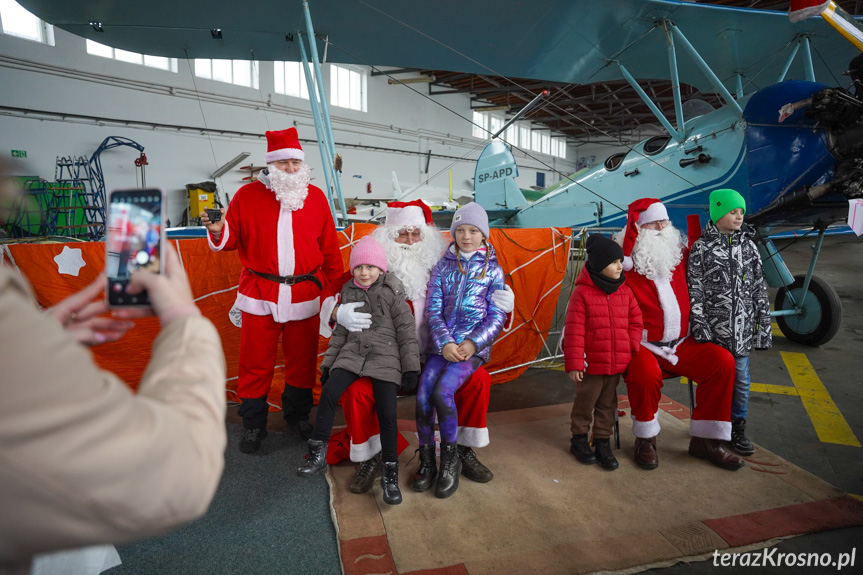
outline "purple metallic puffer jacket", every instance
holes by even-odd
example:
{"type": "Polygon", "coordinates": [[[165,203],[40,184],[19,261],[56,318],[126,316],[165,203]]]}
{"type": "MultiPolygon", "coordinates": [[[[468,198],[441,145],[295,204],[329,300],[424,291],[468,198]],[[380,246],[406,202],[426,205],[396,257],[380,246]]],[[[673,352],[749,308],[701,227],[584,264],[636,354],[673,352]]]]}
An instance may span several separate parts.
{"type": "Polygon", "coordinates": [[[461,273],[451,243],[444,255],[431,272],[425,312],[436,353],[440,354],[445,344],[452,342],[458,344],[468,338],[476,345],[477,354],[484,362],[488,361],[492,344],[503,328],[506,318],[505,312],[491,303],[491,295],[495,290],[504,289],[504,277],[492,246],[488,244],[489,258],[485,276],[480,279],[485,263],[485,254],[481,251],[475,252],[469,263],[462,258],[462,267],[467,273],[461,273]]]}

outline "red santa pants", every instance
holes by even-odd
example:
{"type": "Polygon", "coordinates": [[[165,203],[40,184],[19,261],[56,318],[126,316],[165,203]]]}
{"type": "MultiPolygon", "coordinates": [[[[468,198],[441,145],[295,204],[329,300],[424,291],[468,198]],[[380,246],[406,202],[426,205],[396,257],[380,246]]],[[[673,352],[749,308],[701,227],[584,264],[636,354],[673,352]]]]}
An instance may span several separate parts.
{"type": "MultiPolygon", "coordinates": [[[[380,431],[370,378],[360,378],[353,383],[342,396],[341,400],[347,427],[347,432],[351,438],[350,451],[351,460],[357,462],[365,461],[372,458],[381,450],[380,439],[380,431]]],[[[470,447],[483,447],[489,444],[489,440],[486,418],[489,402],[491,379],[484,367],[479,367],[459,389],[454,398],[458,412],[458,444],[470,447]]],[[[406,443],[399,441],[399,453],[405,448],[406,443]]]]}
{"type": "Polygon", "coordinates": [[[631,360],[625,375],[633,422],[633,432],[636,437],[647,438],[655,436],[659,433],[658,411],[664,372],[666,376],[684,376],[697,382],[696,393],[696,406],[691,416],[690,431],[691,436],[726,440],[730,440],[730,412],[735,373],[734,358],[728,351],[712,343],[697,343],[689,336],[677,348],[678,363],[674,365],[643,347],[631,360]]]}
{"type": "MultiPolygon", "coordinates": [[[[320,321],[317,315],[308,319],[278,323],[270,315],[264,316],[255,315],[243,312],[242,320],[239,362],[238,395],[243,401],[266,399],[270,390],[277,358],[278,340],[281,335],[283,353],[285,360],[285,393],[283,399],[290,396],[288,386],[304,390],[312,390],[316,381],[318,333],[320,321]]],[[[253,426],[265,424],[266,413],[262,414],[265,421],[261,422],[260,408],[249,405],[249,415],[243,414],[244,422],[253,426]]],[[[307,399],[308,406],[301,409],[308,418],[308,411],[311,407],[311,391],[307,399]]],[[[289,406],[284,406],[287,415],[289,406]]]]}

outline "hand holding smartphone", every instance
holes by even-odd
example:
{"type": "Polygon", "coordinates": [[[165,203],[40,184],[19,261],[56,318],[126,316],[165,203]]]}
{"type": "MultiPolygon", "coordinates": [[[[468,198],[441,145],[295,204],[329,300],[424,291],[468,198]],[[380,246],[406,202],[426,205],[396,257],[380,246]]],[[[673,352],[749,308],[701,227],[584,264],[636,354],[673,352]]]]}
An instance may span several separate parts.
{"type": "Polygon", "coordinates": [[[146,291],[132,295],[127,293],[126,289],[133,271],[141,270],[162,273],[163,269],[162,247],[164,243],[165,202],[163,190],[150,188],[148,189],[120,190],[112,191],[108,197],[106,251],[107,301],[109,306],[114,308],[131,307],[150,307],[150,301],[146,291]]]}

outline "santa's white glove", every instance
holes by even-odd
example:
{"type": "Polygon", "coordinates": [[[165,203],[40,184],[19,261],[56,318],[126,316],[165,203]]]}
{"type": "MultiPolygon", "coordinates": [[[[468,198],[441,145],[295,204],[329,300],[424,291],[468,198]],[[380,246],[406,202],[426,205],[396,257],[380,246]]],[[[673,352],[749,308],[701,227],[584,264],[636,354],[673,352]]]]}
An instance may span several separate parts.
{"type": "Polygon", "coordinates": [[[514,293],[509,285],[505,285],[505,289],[501,290],[497,290],[492,293],[491,298],[492,303],[497,307],[501,309],[506,313],[510,313],[514,310],[515,300],[514,293]]]}
{"type": "Polygon", "coordinates": [[[358,332],[370,327],[372,323],[371,319],[372,315],[369,313],[355,311],[357,307],[361,307],[366,304],[363,302],[353,302],[351,303],[343,304],[338,307],[336,314],[336,321],[350,332],[358,332]]]}

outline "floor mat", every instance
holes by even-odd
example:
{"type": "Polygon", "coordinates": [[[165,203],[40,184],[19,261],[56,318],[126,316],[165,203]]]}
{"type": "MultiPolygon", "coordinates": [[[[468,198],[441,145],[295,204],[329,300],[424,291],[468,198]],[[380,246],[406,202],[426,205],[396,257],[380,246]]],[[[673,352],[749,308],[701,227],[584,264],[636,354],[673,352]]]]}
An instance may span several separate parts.
{"type": "MultiPolygon", "coordinates": [[[[631,458],[633,439],[629,415],[620,418],[621,449],[615,451],[621,467],[613,472],[580,464],[568,453],[571,404],[492,413],[488,417],[492,444],[476,452],[496,476],[489,484],[476,484],[462,477],[458,491],[450,499],[438,500],[432,492],[414,493],[409,484],[418,462],[412,460],[416,437],[403,431],[413,445],[401,457],[400,483],[405,502],[395,507],[383,504],[379,483],[366,495],[352,495],[347,488],[355,466],[346,463],[329,469],[345,574],[374,573],[496,574],[505,573],[587,573],[620,570],[635,571],[706,555],[732,547],[764,546],[779,537],[863,524],[863,503],[760,447],[739,472],[726,471],[688,456],[688,409],[664,397],[660,414],[662,429],[657,441],[660,466],[655,471],[642,471],[631,458]]],[[[621,409],[627,409],[626,397],[621,397],[621,409]]]]}

